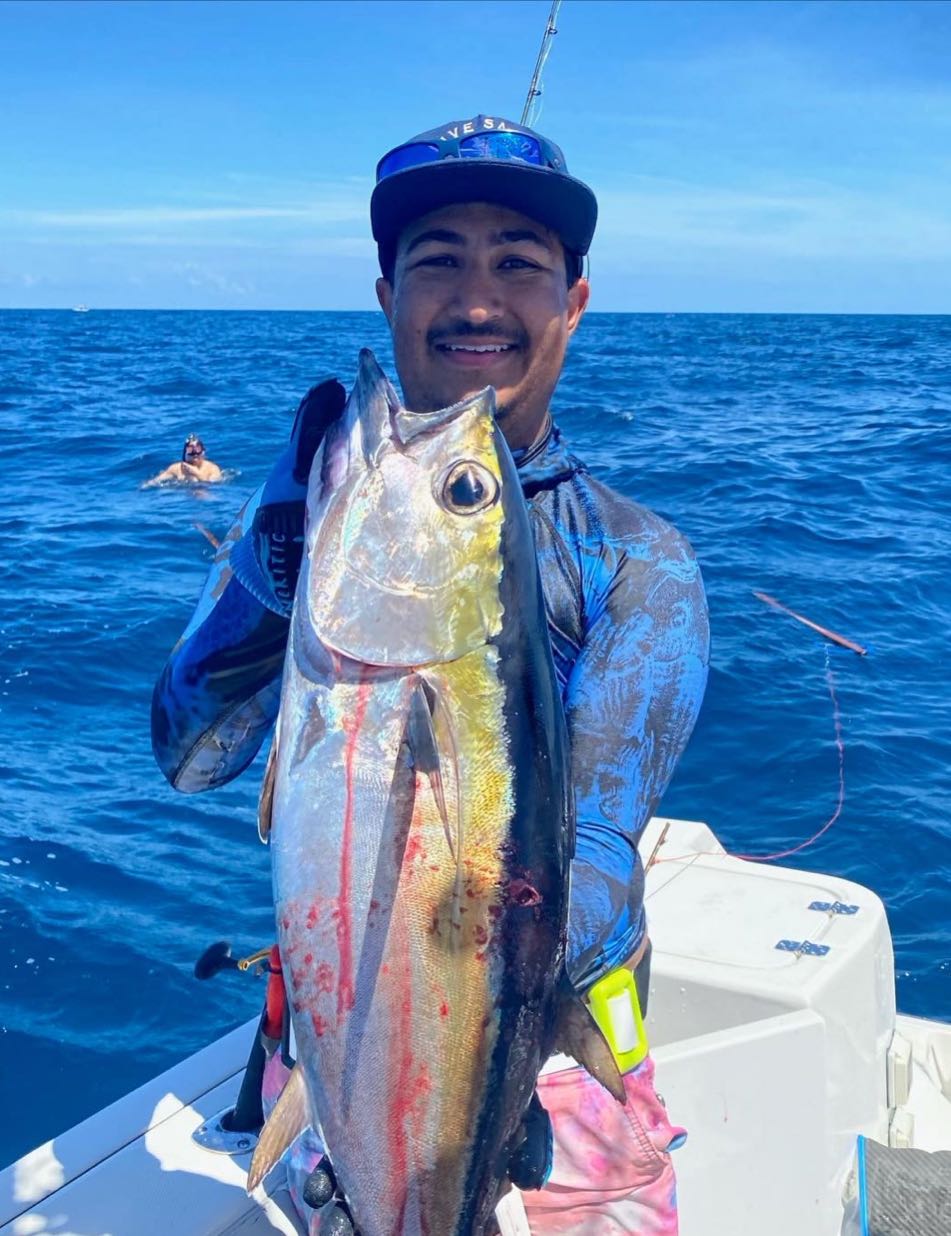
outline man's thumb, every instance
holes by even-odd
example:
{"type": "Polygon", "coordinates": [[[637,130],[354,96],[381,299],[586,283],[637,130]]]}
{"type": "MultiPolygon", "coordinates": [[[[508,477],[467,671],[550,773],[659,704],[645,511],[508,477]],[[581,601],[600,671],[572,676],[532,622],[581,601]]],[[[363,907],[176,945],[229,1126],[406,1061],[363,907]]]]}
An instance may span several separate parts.
{"type": "Polygon", "coordinates": [[[339,418],[346,404],[346,390],[337,379],[328,379],[310,389],[299,405],[291,438],[295,447],[293,469],[293,478],[298,484],[305,485],[308,479],[314,456],[328,428],[339,418]]]}

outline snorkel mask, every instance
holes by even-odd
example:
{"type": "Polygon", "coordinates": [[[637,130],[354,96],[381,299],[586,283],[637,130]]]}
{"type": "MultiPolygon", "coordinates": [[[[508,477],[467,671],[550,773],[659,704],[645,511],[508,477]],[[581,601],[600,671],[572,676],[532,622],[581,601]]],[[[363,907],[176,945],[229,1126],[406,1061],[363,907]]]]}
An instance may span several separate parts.
{"type": "Polygon", "coordinates": [[[188,436],[183,447],[182,458],[183,463],[189,461],[190,457],[200,456],[204,454],[204,447],[200,438],[193,434],[188,436]]]}

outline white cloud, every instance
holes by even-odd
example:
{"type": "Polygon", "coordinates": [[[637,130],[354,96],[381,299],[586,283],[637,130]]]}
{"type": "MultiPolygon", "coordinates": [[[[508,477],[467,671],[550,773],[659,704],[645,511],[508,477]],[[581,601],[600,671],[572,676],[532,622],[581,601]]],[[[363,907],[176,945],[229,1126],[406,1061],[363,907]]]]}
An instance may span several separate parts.
{"type": "Polygon", "coordinates": [[[296,254],[314,256],[332,256],[366,258],[376,261],[377,247],[369,233],[369,224],[367,224],[367,234],[360,236],[320,236],[301,239],[287,246],[288,250],[296,254]]]}
{"type": "Polygon", "coordinates": [[[350,223],[367,215],[367,200],[364,194],[292,206],[226,206],[185,208],[176,206],[157,205],[120,208],[97,208],[62,210],[0,210],[0,222],[22,226],[70,229],[114,229],[170,226],[252,220],[295,220],[312,224],[350,223]]]}
{"type": "Polygon", "coordinates": [[[50,282],[46,277],[28,272],[6,272],[0,271],[0,287],[31,289],[35,287],[39,287],[50,282]]]}
{"type": "Polygon", "coordinates": [[[644,251],[661,249],[668,255],[728,250],[777,257],[801,257],[892,260],[951,257],[951,213],[940,197],[917,195],[911,187],[899,197],[845,188],[841,185],[805,182],[755,191],[641,177],[626,186],[599,192],[599,240],[610,240],[612,249],[644,251]]]}
{"type": "Polygon", "coordinates": [[[170,273],[179,276],[189,287],[197,289],[210,289],[216,292],[244,299],[254,292],[252,284],[231,278],[203,264],[192,262],[172,263],[169,269],[170,273]]]}

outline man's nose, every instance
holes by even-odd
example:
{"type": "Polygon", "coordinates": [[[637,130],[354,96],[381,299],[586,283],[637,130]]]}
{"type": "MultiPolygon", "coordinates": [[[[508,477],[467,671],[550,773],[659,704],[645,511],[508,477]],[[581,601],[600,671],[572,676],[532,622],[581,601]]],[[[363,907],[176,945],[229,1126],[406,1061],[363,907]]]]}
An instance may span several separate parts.
{"type": "Polygon", "coordinates": [[[493,279],[489,269],[474,264],[467,269],[456,287],[455,307],[461,315],[473,325],[480,325],[487,321],[498,317],[503,306],[497,281],[493,279]]]}

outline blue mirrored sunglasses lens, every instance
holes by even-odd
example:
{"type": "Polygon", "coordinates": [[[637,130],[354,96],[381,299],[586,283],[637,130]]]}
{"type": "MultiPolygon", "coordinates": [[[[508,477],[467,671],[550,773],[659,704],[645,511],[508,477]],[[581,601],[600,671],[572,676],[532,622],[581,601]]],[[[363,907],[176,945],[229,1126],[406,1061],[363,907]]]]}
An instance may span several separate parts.
{"type": "Polygon", "coordinates": [[[509,132],[494,132],[477,134],[464,138],[459,144],[460,156],[467,158],[484,158],[521,161],[543,166],[544,161],[539,143],[536,139],[524,134],[509,132]]]}
{"type": "Polygon", "coordinates": [[[436,145],[425,143],[416,143],[394,150],[381,161],[377,173],[377,181],[382,180],[388,176],[405,169],[437,161],[442,153],[436,145]]]}

